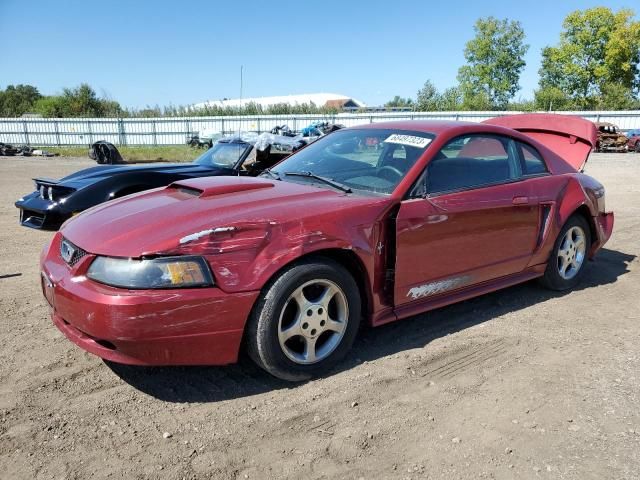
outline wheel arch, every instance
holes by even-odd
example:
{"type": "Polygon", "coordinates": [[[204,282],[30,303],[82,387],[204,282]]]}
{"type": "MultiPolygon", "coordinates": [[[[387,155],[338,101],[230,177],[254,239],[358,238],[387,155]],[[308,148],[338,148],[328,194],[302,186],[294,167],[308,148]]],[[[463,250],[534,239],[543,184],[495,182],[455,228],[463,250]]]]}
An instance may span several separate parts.
{"type": "MultiPolygon", "coordinates": [[[[310,252],[290,260],[275,271],[270,276],[261,288],[262,293],[285,270],[299,263],[313,259],[329,259],[334,261],[345,267],[354,279],[358,288],[360,294],[361,308],[361,317],[370,324],[370,314],[373,310],[373,294],[365,265],[361,258],[352,250],[343,248],[326,248],[310,252]]],[[[246,355],[248,351],[247,338],[247,333],[250,322],[248,320],[244,326],[243,334],[239,352],[240,355],[246,355]]],[[[261,294],[259,295],[252,306],[249,318],[253,315],[254,310],[260,301],[261,294]]]]}
{"type": "Polygon", "coordinates": [[[594,219],[589,208],[586,204],[582,204],[575,209],[565,220],[565,224],[572,216],[577,215],[582,216],[588,224],[590,232],[590,242],[592,247],[598,240],[598,235],[594,219]]]}
{"type": "Polygon", "coordinates": [[[370,280],[364,262],[353,250],[344,248],[325,248],[310,252],[290,260],[272,273],[263,285],[262,289],[269,285],[285,270],[299,263],[313,259],[328,259],[332,260],[346,268],[355,280],[359,290],[361,299],[362,317],[368,320],[373,308],[373,295],[370,280]]]}

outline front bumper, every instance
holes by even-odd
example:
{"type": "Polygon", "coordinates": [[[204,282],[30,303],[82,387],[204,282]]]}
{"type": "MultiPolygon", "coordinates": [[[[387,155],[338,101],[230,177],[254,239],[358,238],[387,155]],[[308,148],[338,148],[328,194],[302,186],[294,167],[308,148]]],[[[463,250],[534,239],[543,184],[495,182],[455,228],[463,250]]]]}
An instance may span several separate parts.
{"type": "Polygon", "coordinates": [[[57,234],[44,254],[41,264],[43,293],[52,307],[52,321],[67,338],[83,349],[104,359],[123,364],[156,366],[163,365],[224,365],[237,361],[245,324],[258,292],[228,294],[217,288],[158,290],[130,290],[114,288],[92,281],[84,275],[94,256],[87,255],[71,268],[59,256],[61,234],[57,234]]]}
{"type": "Polygon", "coordinates": [[[72,216],[71,212],[64,211],[57,203],[41,198],[37,195],[31,194],[16,202],[15,205],[20,211],[20,224],[24,226],[37,229],[52,230],[57,230],[66,220],[72,216]]]}

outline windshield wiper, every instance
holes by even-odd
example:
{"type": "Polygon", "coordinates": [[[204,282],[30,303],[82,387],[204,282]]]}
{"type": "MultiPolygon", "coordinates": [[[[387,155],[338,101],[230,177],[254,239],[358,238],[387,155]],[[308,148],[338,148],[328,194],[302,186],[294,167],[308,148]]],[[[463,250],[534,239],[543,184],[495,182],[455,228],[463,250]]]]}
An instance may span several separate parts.
{"type": "Polygon", "coordinates": [[[276,172],[274,172],[267,168],[268,169],[264,169],[262,173],[266,173],[271,177],[277,180],[281,180],[281,179],[280,175],[276,172]]]}
{"type": "Polygon", "coordinates": [[[290,176],[295,176],[312,178],[320,181],[324,183],[340,190],[346,193],[352,193],[352,189],[345,185],[329,178],[317,175],[309,171],[305,172],[284,172],[285,175],[290,176]]]}

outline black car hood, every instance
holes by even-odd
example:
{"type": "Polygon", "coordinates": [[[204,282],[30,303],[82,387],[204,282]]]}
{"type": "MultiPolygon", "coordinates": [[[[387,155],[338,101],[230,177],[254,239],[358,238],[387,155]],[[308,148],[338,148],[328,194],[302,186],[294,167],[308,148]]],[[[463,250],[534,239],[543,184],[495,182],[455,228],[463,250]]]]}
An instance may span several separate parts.
{"type": "Polygon", "coordinates": [[[130,165],[105,165],[93,167],[81,170],[62,178],[58,182],[59,185],[72,187],[76,189],[103,179],[109,177],[132,174],[133,173],[152,173],[183,174],[187,175],[192,174],[199,176],[208,175],[214,176],[229,172],[230,171],[219,167],[205,166],[194,163],[158,163],[160,164],[130,165]]]}

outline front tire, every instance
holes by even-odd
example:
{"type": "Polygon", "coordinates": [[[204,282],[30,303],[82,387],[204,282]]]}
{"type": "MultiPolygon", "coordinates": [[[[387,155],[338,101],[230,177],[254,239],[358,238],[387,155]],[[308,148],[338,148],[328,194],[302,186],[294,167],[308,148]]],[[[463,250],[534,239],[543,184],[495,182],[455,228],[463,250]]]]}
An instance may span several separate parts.
{"type": "Polygon", "coordinates": [[[253,309],[246,333],[247,350],[253,361],[269,373],[281,379],[291,381],[302,381],[324,374],[346,355],[353,343],[359,327],[361,312],[361,301],[358,287],[354,279],[346,269],[333,260],[317,258],[296,264],[286,269],[266,286],[253,309]]]}
{"type": "Polygon", "coordinates": [[[584,273],[588,252],[591,245],[590,228],[584,217],[580,215],[572,215],[560,231],[550,255],[544,275],[541,279],[541,283],[546,287],[552,290],[561,291],[573,288],[579,283],[584,273]]]}

